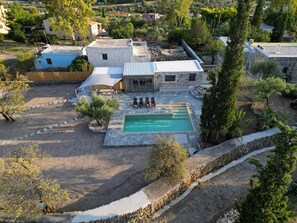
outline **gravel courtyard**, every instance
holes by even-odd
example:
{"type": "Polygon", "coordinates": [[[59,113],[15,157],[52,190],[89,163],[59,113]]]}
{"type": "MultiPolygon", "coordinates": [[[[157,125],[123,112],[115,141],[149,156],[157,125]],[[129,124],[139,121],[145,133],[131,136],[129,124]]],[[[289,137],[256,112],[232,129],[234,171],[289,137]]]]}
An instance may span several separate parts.
{"type": "MultiPolygon", "coordinates": [[[[102,148],[104,134],[96,133],[92,133],[87,126],[90,120],[86,119],[80,119],[64,125],[64,121],[76,117],[76,112],[73,106],[68,103],[46,105],[41,107],[28,110],[13,123],[7,123],[1,116],[0,121],[0,155],[3,156],[6,151],[19,147],[23,144],[30,143],[37,143],[42,151],[48,153],[51,157],[39,164],[44,171],[49,177],[56,178],[60,184],[70,192],[71,200],[62,210],[65,211],[84,210],[97,207],[128,195],[135,192],[147,184],[143,179],[142,171],[146,158],[146,147],[120,148],[102,148]],[[50,131],[42,132],[37,135],[31,136],[22,140],[7,140],[20,136],[26,135],[54,124],[61,124],[57,127],[55,127],[50,131]]],[[[75,97],[74,90],[78,85],[49,85],[47,86],[33,86],[26,94],[26,106],[32,106],[44,104],[58,100],[68,99],[75,97]]]]}

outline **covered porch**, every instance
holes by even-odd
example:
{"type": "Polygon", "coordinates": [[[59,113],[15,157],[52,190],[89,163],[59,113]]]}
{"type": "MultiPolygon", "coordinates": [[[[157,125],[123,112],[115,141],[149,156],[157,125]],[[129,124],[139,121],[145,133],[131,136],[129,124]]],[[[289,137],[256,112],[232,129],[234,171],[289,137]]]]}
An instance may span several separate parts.
{"type": "Polygon", "coordinates": [[[123,78],[125,86],[125,91],[131,92],[144,91],[154,91],[154,64],[150,62],[144,62],[140,63],[125,63],[124,68],[123,74],[123,78]]]}

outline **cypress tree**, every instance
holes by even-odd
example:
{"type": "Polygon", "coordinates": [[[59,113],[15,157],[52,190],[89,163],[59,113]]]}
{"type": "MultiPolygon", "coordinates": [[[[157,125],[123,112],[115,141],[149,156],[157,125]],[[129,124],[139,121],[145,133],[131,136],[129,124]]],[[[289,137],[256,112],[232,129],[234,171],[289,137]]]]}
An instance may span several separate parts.
{"type": "Polygon", "coordinates": [[[229,128],[232,124],[235,118],[236,107],[235,103],[239,85],[240,77],[243,72],[243,66],[244,58],[243,47],[248,35],[249,23],[249,17],[252,0],[239,0],[237,7],[237,16],[231,21],[230,32],[230,41],[226,49],[224,61],[221,70],[218,75],[218,80],[214,89],[211,90],[211,96],[207,95],[204,97],[208,97],[208,100],[204,100],[202,111],[201,123],[201,127],[204,132],[207,132],[206,139],[218,141],[217,140],[219,133],[229,128]],[[210,127],[209,124],[215,124],[210,127]]]}
{"type": "Polygon", "coordinates": [[[256,176],[256,182],[253,178],[251,182],[251,187],[248,194],[245,199],[240,205],[239,210],[240,214],[239,221],[241,223],[283,223],[288,222],[288,200],[286,193],[291,182],[291,173],[295,170],[296,166],[297,138],[297,132],[286,125],[279,124],[281,131],[274,139],[275,148],[265,168],[256,160],[254,160],[259,173],[256,176]]]}
{"type": "Polygon", "coordinates": [[[265,4],[266,0],[258,0],[256,8],[251,22],[251,25],[257,29],[257,30],[260,29],[260,25],[262,21],[263,15],[263,8],[265,4]]]}

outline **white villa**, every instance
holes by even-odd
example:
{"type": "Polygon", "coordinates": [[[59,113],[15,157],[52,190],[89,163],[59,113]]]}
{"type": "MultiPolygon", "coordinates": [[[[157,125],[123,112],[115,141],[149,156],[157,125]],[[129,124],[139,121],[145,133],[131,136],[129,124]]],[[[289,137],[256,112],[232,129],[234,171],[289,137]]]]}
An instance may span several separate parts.
{"type": "Polygon", "coordinates": [[[88,45],[86,48],[88,59],[90,63],[93,67],[101,67],[103,66],[108,67],[112,66],[119,67],[117,66],[123,67],[125,63],[130,62],[149,62],[150,60],[147,48],[147,44],[145,41],[137,42],[133,41],[129,39],[97,39],[88,45]]]}

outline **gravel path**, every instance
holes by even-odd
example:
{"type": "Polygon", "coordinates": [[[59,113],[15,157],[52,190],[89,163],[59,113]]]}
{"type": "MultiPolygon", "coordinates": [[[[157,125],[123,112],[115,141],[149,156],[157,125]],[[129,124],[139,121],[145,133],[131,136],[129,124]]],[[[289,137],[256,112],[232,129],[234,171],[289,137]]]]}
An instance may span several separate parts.
{"type": "MultiPolygon", "coordinates": [[[[249,179],[254,173],[254,167],[246,161],[230,169],[200,186],[193,189],[189,195],[159,217],[156,219],[150,221],[152,222],[161,223],[174,222],[178,223],[183,222],[192,223],[208,223],[215,222],[217,218],[233,207],[235,201],[246,193],[249,185],[249,179]]],[[[265,163],[267,152],[256,156],[262,163],[265,163]]]]}

